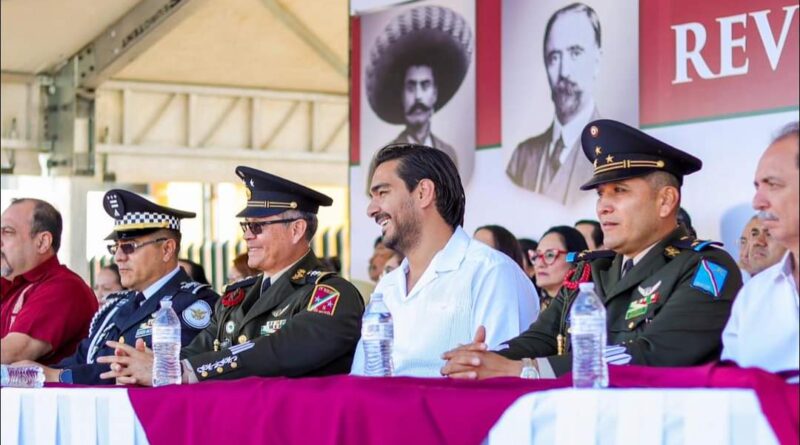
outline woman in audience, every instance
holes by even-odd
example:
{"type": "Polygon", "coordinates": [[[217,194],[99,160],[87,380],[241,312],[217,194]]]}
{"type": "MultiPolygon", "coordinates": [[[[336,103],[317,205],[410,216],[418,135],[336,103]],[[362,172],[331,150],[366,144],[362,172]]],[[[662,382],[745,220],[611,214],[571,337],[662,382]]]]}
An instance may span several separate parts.
{"type": "Polygon", "coordinates": [[[477,228],[474,233],[473,238],[484,243],[497,250],[504,253],[512,259],[524,271],[525,269],[522,254],[522,250],[515,236],[504,227],[497,225],[488,225],[477,228]]]}
{"type": "Polygon", "coordinates": [[[571,252],[579,252],[588,249],[586,241],[582,234],[577,229],[567,226],[556,226],[547,230],[539,241],[539,245],[530,258],[535,267],[536,273],[536,280],[540,301],[540,313],[545,310],[558,294],[570,266],[566,260],[566,253],[571,252]]]}
{"type": "Polygon", "coordinates": [[[179,265],[193,280],[202,284],[210,284],[206,276],[205,271],[203,266],[187,258],[183,258],[178,261],[179,265]]]}
{"type": "Polygon", "coordinates": [[[235,257],[232,263],[232,266],[228,274],[228,282],[234,282],[250,276],[256,275],[260,272],[248,266],[248,256],[246,252],[235,257]]]}
{"type": "Polygon", "coordinates": [[[538,242],[534,240],[526,238],[518,239],[522,252],[522,256],[524,265],[524,269],[527,275],[531,278],[532,282],[536,285],[535,274],[535,268],[533,264],[530,260],[530,258],[535,252],[538,246],[538,242]]]}
{"type": "Polygon", "coordinates": [[[110,264],[110,265],[102,267],[98,272],[95,278],[94,287],[93,289],[97,298],[98,302],[101,306],[106,302],[106,298],[109,294],[123,290],[121,283],[118,266],[115,264],[110,264]]]}

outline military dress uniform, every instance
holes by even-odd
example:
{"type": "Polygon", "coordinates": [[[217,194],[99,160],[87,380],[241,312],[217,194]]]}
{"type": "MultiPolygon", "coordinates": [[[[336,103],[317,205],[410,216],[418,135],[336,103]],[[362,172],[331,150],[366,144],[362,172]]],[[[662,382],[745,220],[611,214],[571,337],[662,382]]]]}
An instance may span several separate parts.
{"type": "MultiPolygon", "coordinates": [[[[352,284],[332,273],[322,272],[323,266],[310,249],[304,256],[277,277],[275,282],[261,275],[244,279],[227,286],[210,325],[188,346],[181,351],[183,362],[198,380],[217,378],[232,379],[250,376],[313,376],[349,373],[359,334],[364,307],[363,298],[352,284]]],[[[247,206],[237,217],[263,217],[281,215],[289,209],[316,214],[319,207],[333,204],[330,197],[296,183],[252,168],[239,166],[236,171],[247,187],[248,197],[247,206]]]]}
{"type": "MultiPolygon", "coordinates": [[[[508,348],[497,353],[511,359],[545,358],[555,374],[560,375],[570,371],[572,365],[569,311],[578,293],[578,282],[594,281],[596,292],[606,308],[608,345],[616,345],[614,354],[628,357],[632,364],[655,366],[684,366],[702,364],[719,358],[722,349],[721,334],[730,315],[733,300],[742,284],[740,271],[728,253],[716,247],[719,243],[693,239],[679,226],[674,231],[657,243],[627,272],[623,272],[623,255],[610,251],[595,251],[569,255],[576,265],[569,272],[558,296],[530,327],[519,336],[507,342],[508,348]]],[[[682,183],[682,176],[701,169],[700,160],[626,125],[611,120],[598,120],[587,125],[582,135],[583,150],[594,166],[594,176],[581,188],[590,189],[600,184],[646,175],[654,171],[664,171],[672,174],[682,183]]]]}
{"type": "MultiPolygon", "coordinates": [[[[113,379],[101,379],[99,375],[110,370],[108,365],[96,363],[96,357],[114,355],[114,349],[106,346],[106,341],[113,340],[132,345],[140,338],[151,348],[152,326],[155,314],[160,308],[161,300],[170,299],[174,310],[181,321],[181,345],[186,346],[199,333],[210,324],[213,308],[220,296],[206,284],[201,284],[192,280],[183,269],[177,267],[159,279],[167,280],[146,299],[144,293],[132,290],[119,292],[109,295],[108,302],[95,315],[91,322],[89,336],[81,342],[75,354],[61,361],[54,367],[62,369],[59,380],[65,383],[94,384],[115,384],[113,379]]],[[[180,231],[180,219],[191,218],[196,214],[158,205],[134,193],[125,190],[115,189],[107,192],[104,197],[104,209],[114,220],[114,229],[106,239],[116,241],[139,237],[160,230],[180,231]]]]}

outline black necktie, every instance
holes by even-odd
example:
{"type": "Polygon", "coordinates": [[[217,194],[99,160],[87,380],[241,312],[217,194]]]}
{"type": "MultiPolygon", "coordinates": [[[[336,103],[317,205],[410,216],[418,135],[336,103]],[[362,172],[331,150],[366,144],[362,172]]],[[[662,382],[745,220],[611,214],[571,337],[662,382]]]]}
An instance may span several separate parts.
{"type": "Polygon", "coordinates": [[[633,259],[629,259],[623,264],[622,273],[622,277],[623,277],[632,269],[634,265],[633,263],[633,259]]]}
{"type": "Polygon", "coordinates": [[[141,292],[137,292],[134,299],[134,308],[137,309],[141,306],[146,299],[143,293],[141,292]]]}
{"type": "Polygon", "coordinates": [[[268,290],[271,285],[271,280],[269,277],[265,277],[263,281],[261,286],[261,290],[260,294],[262,295],[268,290]]]}

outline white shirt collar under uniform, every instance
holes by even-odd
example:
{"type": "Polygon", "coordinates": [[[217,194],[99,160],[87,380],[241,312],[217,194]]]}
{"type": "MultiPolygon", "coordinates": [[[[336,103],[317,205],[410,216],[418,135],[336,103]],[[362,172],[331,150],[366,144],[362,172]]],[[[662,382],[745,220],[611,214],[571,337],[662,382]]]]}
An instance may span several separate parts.
{"type": "Polygon", "coordinates": [[[180,269],[180,266],[176,266],[173,270],[152,284],[143,291],[142,292],[146,300],[148,299],[156,293],[173,277],[177,274],[180,269]]]}

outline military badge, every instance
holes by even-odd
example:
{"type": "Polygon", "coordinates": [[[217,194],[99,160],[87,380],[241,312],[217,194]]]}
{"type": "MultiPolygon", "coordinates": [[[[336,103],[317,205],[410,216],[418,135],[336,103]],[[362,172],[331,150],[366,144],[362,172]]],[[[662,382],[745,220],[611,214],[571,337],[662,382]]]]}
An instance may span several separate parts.
{"type": "Polygon", "coordinates": [[[698,265],[692,285],[693,287],[711,295],[715,298],[719,296],[723,289],[728,272],[724,267],[703,258],[698,265]]]}
{"type": "Polygon", "coordinates": [[[245,293],[243,288],[239,288],[225,294],[222,299],[223,306],[228,307],[232,307],[237,305],[241,303],[245,297],[245,293]]]}
{"type": "Polygon", "coordinates": [[[670,258],[674,258],[680,254],[680,250],[672,246],[668,246],[665,250],[665,255],[670,258]]]}
{"type": "Polygon", "coordinates": [[[301,268],[295,272],[291,279],[292,281],[296,281],[302,279],[303,279],[306,274],[306,270],[301,268]]]}
{"type": "Polygon", "coordinates": [[[280,320],[271,320],[266,322],[260,329],[260,336],[267,336],[273,334],[278,331],[286,324],[287,320],[285,318],[280,320]]]}
{"type": "Polygon", "coordinates": [[[333,315],[339,299],[340,293],[332,287],[327,285],[317,285],[314,289],[310,300],[307,309],[310,312],[314,312],[329,315],[333,315]]]}
{"type": "Polygon", "coordinates": [[[187,325],[196,329],[203,329],[210,324],[212,311],[210,306],[205,300],[198,300],[186,308],[182,313],[182,318],[187,325]]]}
{"type": "Polygon", "coordinates": [[[234,332],[235,328],[235,322],[231,320],[232,321],[228,321],[225,325],[225,331],[227,334],[231,334],[234,332]]]}
{"type": "Polygon", "coordinates": [[[639,286],[638,289],[639,292],[643,297],[647,297],[653,294],[657,291],[663,281],[660,280],[652,286],[646,287],[639,286]]]}
{"type": "Polygon", "coordinates": [[[271,313],[272,316],[277,318],[278,317],[282,315],[288,310],[291,305],[291,304],[288,305],[280,309],[273,310],[271,313]]]}

